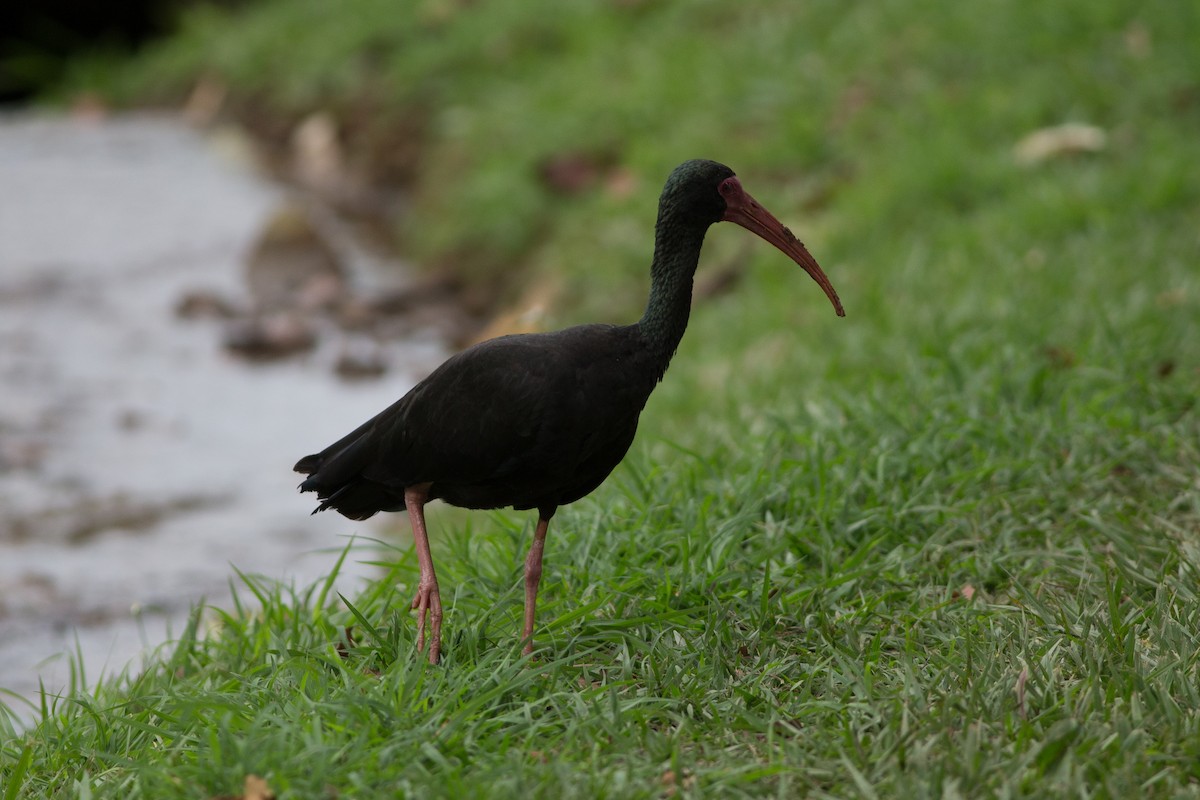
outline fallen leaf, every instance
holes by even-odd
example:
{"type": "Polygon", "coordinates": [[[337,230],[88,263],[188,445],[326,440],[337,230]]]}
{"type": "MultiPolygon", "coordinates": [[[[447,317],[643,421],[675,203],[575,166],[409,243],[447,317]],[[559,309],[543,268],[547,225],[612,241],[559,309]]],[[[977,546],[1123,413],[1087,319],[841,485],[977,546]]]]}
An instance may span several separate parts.
{"type": "Polygon", "coordinates": [[[1015,688],[1017,702],[1018,712],[1022,719],[1026,719],[1026,695],[1025,688],[1029,675],[1027,667],[1023,667],[1018,677],[1015,688]]]}
{"type": "Polygon", "coordinates": [[[1077,363],[1077,357],[1074,352],[1057,346],[1047,346],[1044,350],[1044,354],[1049,361],[1052,367],[1059,369],[1068,369],[1074,367],[1077,363]]]}
{"type": "Polygon", "coordinates": [[[695,776],[685,771],[681,781],[673,770],[667,769],[660,777],[660,783],[663,788],[663,795],[667,797],[674,797],[681,786],[685,790],[689,790],[694,787],[696,780],[695,776]]]}
{"type": "Polygon", "coordinates": [[[568,152],[552,156],[543,160],[538,167],[539,178],[544,186],[556,194],[568,196],[579,194],[590,189],[603,181],[606,175],[614,168],[616,159],[614,154],[605,152],[568,152]]]}
{"type": "Polygon", "coordinates": [[[668,795],[675,794],[676,776],[674,770],[666,770],[660,777],[660,784],[666,788],[668,795]]]}
{"type": "Polygon", "coordinates": [[[609,196],[616,199],[624,199],[632,196],[640,186],[636,173],[626,168],[618,167],[612,170],[605,181],[605,189],[609,196]]]}
{"type": "Polygon", "coordinates": [[[355,647],[356,643],[353,634],[353,626],[346,626],[344,630],[344,639],[339,639],[335,644],[335,650],[344,661],[349,658],[349,650],[355,647]]]}
{"type": "Polygon", "coordinates": [[[1068,123],[1040,129],[1029,134],[1020,140],[1014,148],[1014,158],[1021,165],[1034,165],[1056,157],[1103,150],[1107,143],[1107,135],[1104,130],[1096,126],[1079,123],[1068,123]]]}
{"type": "Polygon", "coordinates": [[[1186,302],[1187,298],[1186,291],[1181,287],[1160,292],[1156,296],[1156,302],[1160,307],[1167,308],[1173,308],[1186,302]]]}
{"type": "Polygon", "coordinates": [[[1144,59],[1150,56],[1153,50],[1151,33],[1147,27],[1139,21],[1133,21],[1125,30],[1123,35],[1126,50],[1130,56],[1139,59],[1144,59]]]}
{"type": "Polygon", "coordinates": [[[274,800],[275,796],[274,792],[270,789],[266,780],[258,776],[252,774],[246,776],[243,791],[243,800],[274,800]]]}
{"type": "Polygon", "coordinates": [[[243,792],[242,796],[228,795],[215,796],[210,800],[275,800],[276,795],[269,787],[266,780],[256,775],[251,774],[246,776],[243,787],[243,792]]]}

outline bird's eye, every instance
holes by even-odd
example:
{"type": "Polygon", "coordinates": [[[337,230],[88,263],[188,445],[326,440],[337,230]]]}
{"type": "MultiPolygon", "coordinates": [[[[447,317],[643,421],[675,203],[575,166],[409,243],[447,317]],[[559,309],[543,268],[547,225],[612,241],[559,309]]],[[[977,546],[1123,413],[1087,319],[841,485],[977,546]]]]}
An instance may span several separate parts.
{"type": "Polygon", "coordinates": [[[735,192],[735,188],[737,183],[736,178],[732,177],[727,178],[720,183],[718,189],[723,196],[727,196],[735,192]]]}

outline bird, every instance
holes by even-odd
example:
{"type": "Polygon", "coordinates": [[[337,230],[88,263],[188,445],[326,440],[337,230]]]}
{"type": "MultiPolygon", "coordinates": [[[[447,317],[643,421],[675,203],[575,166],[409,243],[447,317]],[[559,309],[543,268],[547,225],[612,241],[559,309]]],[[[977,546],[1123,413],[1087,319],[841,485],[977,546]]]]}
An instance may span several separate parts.
{"type": "Polygon", "coordinates": [[[623,459],[634,440],[641,411],[665,373],[686,329],[690,314],[694,276],[707,230],[716,222],[730,221],[758,235],[795,261],[822,288],[839,317],[846,314],[833,285],[804,245],[745,190],[732,168],[711,160],[684,161],[669,174],[659,200],[651,268],[651,287],[643,316],[632,324],[586,324],[551,332],[512,334],[480,342],[450,357],[396,402],[320,452],[301,458],[293,470],[307,476],[299,486],[300,492],[315,492],[320,503],[312,513],[332,509],[353,520],[364,520],[380,512],[408,512],[419,568],[417,591],[410,608],[417,612],[416,652],[424,651],[428,626],[429,663],[440,661],[443,612],[423,510],[435,498],[465,509],[537,509],[537,522],[524,567],[523,654],[532,655],[537,597],[548,525],[559,507],[583,498],[597,488],[623,459]]]}

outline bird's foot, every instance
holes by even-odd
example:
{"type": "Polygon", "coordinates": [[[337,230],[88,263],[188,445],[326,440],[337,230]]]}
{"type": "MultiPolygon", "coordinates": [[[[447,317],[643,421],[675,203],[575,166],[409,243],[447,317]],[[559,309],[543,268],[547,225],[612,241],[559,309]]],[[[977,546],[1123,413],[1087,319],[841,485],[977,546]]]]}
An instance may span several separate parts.
{"type": "Polygon", "coordinates": [[[440,655],[440,629],[443,615],[437,583],[435,579],[427,583],[423,580],[419,583],[417,595],[412,602],[411,608],[417,611],[417,651],[422,652],[425,646],[426,618],[430,617],[430,645],[428,657],[430,664],[438,664],[440,655]]]}

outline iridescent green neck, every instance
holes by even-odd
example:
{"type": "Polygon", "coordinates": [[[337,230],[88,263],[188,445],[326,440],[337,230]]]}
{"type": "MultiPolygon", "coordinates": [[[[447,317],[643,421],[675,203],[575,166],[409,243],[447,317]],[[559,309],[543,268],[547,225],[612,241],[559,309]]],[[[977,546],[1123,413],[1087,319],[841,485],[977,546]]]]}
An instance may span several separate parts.
{"type": "Polygon", "coordinates": [[[651,289],[644,315],[637,324],[644,339],[660,363],[659,376],[664,372],[678,346],[687,327],[692,299],[693,280],[708,224],[688,224],[673,217],[669,208],[661,208],[656,230],[654,257],[651,266],[651,289]]]}

